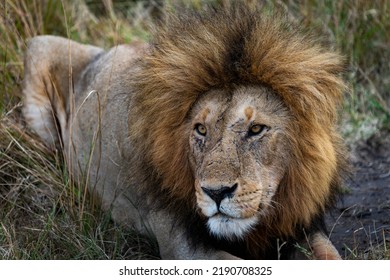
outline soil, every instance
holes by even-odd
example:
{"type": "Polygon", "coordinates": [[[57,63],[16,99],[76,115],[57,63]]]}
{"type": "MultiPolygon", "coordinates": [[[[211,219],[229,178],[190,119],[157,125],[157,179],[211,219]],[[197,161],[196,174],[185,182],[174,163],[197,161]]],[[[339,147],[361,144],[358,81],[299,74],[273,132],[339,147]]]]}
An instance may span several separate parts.
{"type": "Polygon", "coordinates": [[[351,161],[353,170],[351,178],[347,181],[345,193],[335,208],[327,218],[328,227],[332,241],[338,249],[341,255],[345,258],[373,258],[372,252],[381,248],[385,251],[390,249],[390,135],[390,131],[383,131],[373,136],[368,140],[359,142],[351,151],[351,161]]]}

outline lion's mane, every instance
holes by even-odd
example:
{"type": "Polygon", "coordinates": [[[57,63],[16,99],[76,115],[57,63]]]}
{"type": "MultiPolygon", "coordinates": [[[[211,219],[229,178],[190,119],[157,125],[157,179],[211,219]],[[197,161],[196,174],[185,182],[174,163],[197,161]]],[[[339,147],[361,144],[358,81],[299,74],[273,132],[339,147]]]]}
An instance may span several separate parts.
{"type": "Polygon", "coordinates": [[[340,76],[343,70],[343,59],[336,52],[328,51],[309,36],[286,22],[283,16],[266,16],[258,10],[234,6],[223,11],[210,11],[169,16],[163,26],[157,29],[147,52],[137,63],[137,70],[132,79],[138,95],[130,109],[131,119],[138,121],[129,123],[129,134],[136,146],[136,155],[144,159],[143,166],[151,173],[149,187],[145,191],[150,197],[156,207],[165,208],[178,217],[178,222],[185,222],[192,236],[198,235],[202,239],[223,243],[206,234],[206,228],[197,210],[194,192],[194,179],[189,162],[188,128],[183,124],[194,103],[202,94],[211,89],[231,89],[238,85],[264,85],[270,87],[280,96],[291,112],[294,120],[288,129],[288,136],[293,152],[292,160],[274,198],[274,207],[268,217],[263,217],[258,226],[246,239],[239,242],[241,253],[247,246],[246,257],[261,257],[263,253],[259,248],[266,248],[273,238],[296,238],[302,230],[312,227],[322,227],[316,221],[322,218],[326,209],[333,203],[339,188],[343,172],[346,168],[345,153],[336,129],[337,109],[346,86],[340,76]]]}

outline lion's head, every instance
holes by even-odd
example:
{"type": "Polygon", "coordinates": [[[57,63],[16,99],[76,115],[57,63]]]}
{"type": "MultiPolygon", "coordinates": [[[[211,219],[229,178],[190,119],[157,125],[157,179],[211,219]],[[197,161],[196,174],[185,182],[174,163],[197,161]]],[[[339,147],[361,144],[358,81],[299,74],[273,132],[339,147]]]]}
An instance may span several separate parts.
{"type": "Polygon", "coordinates": [[[147,192],[178,216],[195,217],[194,213],[205,218],[207,226],[212,235],[228,240],[252,238],[266,241],[268,236],[282,237],[295,235],[298,228],[309,227],[315,218],[322,215],[326,207],[331,203],[339,185],[340,171],[345,164],[340,138],[335,130],[337,108],[346,87],[339,75],[343,69],[341,57],[334,52],[330,52],[290,25],[280,16],[262,16],[261,12],[239,7],[233,7],[222,12],[208,11],[203,13],[169,17],[166,24],[158,29],[146,54],[137,64],[137,71],[133,74],[134,86],[138,93],[130,112],[132,120],[138,120],[129,124],[132,141],[137,144],[138,154],[146,159],[146,167],[152,171],[154,183],[147,192]]]}
{"type": "Polygon", "coordinates": [[[229,239],[233,237],[242,237],[261,220],[261,216],[266,216],[270,209],[274,207],[272,200],[285,173],[291,156],[291,148],[288,133],[288,128],[291,118],[289,111],[278,96],[266,87],[239,87],[231,92],[227,92],[223,90],[213,90],[201,97],[192,110],[188,126],[192,128],[189,139],[191,166],[194,174],[197,204],[202,213],[208,218],[208,227],[213,234],[229,239]]]}

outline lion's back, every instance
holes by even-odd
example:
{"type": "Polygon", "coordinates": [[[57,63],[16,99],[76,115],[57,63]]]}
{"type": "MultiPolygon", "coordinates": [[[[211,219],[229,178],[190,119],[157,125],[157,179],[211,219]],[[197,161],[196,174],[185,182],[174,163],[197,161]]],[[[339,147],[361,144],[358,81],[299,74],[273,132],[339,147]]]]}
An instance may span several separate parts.
{"type": "Polygon", "coordinates": [[[107,51],[97,47],[78,43],[65,38],[54,36],[39,36],[31,39],[28,45],[25,58],[24,97],[24,104],[23,113],[28,126],[43,140],[49,149],[63,149],[65,154],[70,173],[74,180],[82,186],[87,186],[101,198],[104,209],[112,209],[118,220],[126,220],[131,213],[130,204],[123,197],[124,182],[129,178],[128,172],[122,171],[127,168],[127,160],[131,154],[131,144],[126,140],[128,128],[128,108],[133,95],[132,87],[130,83],[134,64],[145,48],[144,44],[119,45],[107,51]]]}
{"type": "Polygon", "coordinates": [[[68,159],[74,159],[72,171],[78,176],[84,177],[88,176],[88,185],[102,200],[103,208],[112,210],[114,216],[119,217],[115,220],[122,220],[128,223],[132,223],[131,212],[132,205],[124,197],[138,197],[131,188],[132,175],[129,167],[132,156],[132,144],[128,140],[128,111],[135,93],[132,89],[131,80],[131,74],[134,70],[134,62],[138,57],[143,47],[139,45],[121,45],[111,49],[90,62],[75,85],[76,96],[75,105],[71,113],[72,124],[64,136],[65,151],[77,151],[77,153],[68,155],[68,159]],[[73,145],[70,149],[65,145],[73,145]],[[121,212],[116,214],[116,210],[121,212]]]}

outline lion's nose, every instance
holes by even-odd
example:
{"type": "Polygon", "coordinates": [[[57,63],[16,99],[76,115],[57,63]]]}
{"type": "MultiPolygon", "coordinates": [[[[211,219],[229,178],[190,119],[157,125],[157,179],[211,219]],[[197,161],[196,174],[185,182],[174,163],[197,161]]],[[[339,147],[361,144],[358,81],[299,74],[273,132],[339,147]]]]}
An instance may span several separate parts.
{"type": "Polygon", "coordinates": [[[223,186],[219,188],[215,189],[208,188],[204,187],[201,187],[204,192],[211,198],[216,202],[218,210],[222,200],[227,197],[230,198],[232,197],[234,193],[238,186],[238,184],[237,183],[230,187],[223,186]]]}

